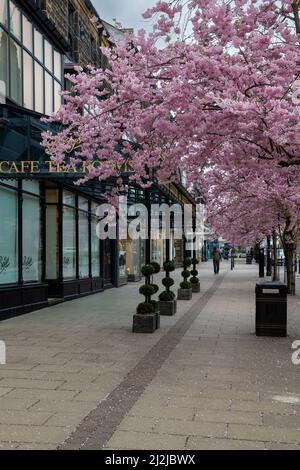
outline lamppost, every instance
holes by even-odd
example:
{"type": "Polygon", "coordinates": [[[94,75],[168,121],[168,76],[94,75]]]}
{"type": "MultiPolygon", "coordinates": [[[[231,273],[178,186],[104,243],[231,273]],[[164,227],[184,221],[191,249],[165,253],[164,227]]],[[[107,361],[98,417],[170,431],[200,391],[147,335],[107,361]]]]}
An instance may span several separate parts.
{"type": "Polygon", "coordinates": [[[271,276],[272,275],[271,262],[271,237],[269,234],[267,237],[267,265],[266,274],[267,276],[271,276]]]}
{"type": "Polygon", "coordinates": [[[264,248],[260,248],[259,251],[259,277],[262,278],[265,276],[265,272],[264,274],[265,268],[265,263],[264,248]]]}

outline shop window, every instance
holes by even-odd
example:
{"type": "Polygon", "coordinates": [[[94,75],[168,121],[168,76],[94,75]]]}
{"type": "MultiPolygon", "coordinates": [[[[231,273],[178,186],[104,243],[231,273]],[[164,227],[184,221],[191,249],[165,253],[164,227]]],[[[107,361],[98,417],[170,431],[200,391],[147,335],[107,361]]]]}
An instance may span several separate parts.
{"type": "Polygon", "coordinates": [[[8,74],[8,37],[6,33],[0,28],[0,99],[2,95],[4,97],[8,95],[8,87],[9,83],[8,74]]]}
{"type": "Polygon", "coordinates": [[[74,207],[75,207],[75,195],[73,193],[66,191],[64,191],[63,194],[63,204],[68,205],[74,207]]]}
{"type": "Polygon", "coordinates": [[[22,105],[22,76],[21,69],[22,71],[21,60],[21,47],[17,45],[17,43],[13,40],[11,40],[10,45],[10,64],[11,86],[10,95],[12,99],[17,103],[22,105]]]}
{"type": "Polygon", "coordinates": [[[33,109],[33,60],[31,57],[28,53],[24,51],[23,54],[23,77],[24,75],[23,85],[24,107],[29,109],[33,109]]]}
{"type": "Polygon", "coordinates": [[[39,183],[35,182],[37,181],[24,180],[22,184],[22,187],[23,191],[26,191],[30,193],[34,194],[38,196],[40,195],[40,188],[39,183]]]}
{"type": "Polygon", "coordinates": [[[46,39],[45,42],[45,65],[52,74],[53,72],[53,51],[52,46],[46,39]]]}
{"type": "Polygon", "coordinates": [[[1,228],[0,247],[0,284],[18,283],[18,206],[17,191],[3,187],[0,187],[0,218],[2,226],[1,228]]]}
{"type": "MultiPolygon", "coordinates": [[[[40,205],[39,197],[23,194],[23,258],[22,262],[23,266],[23,278],[25,282],[34,281],[41,281],[41,224],[40,205]]],[[[36,183],[37,189],[38,187],[38,183],[36,183]]]]}
{"type": "Polygon", "coordinates": [[[28,19],[23,15],[22,22],[23,20],[23,45],[31,52],[33,52],[33,29],[32,25],[28,19]]]}
{"type": "Polygon", "coordinates": [[[79,211],[79,274],[80,278],[85,278],[89,277],[89,241],[88,237],[89,231],[89,217],[88,213],[83,212],[79,211]]]}
{"type": "Polygon", "coordinates": [[[62,61],[60,52],[54,51],[54,74],[56,78],[60,81],[61,81],[62,77],[62,61]]]}
{"type": "Polygon", "coordinates": [[[96,231],[98,220],[95,216],[92,216],[91,227],[91,238],[92,244],[91,242],[92,251],[91,255],[92,259],[92,276],[95,277],[99,277],[100,275],[100,242],[98,237],[96,231]]]}
{"type": "Polygon", "coordinates": [[[34,29],[34,54],[35,56],[39,61],[43,63],[43,37],[42,35],[38,30],[34,29]]]}
{"type": "Polygon", "coordinates": [[[59,272],[59,248],[58,239],[59,241],[58,232],[58,207],[55,205],[47,205],[46,210],[46,279],[57,279],[59,272]]]}
{"type": "Polygon", "coordinates": [[[43,69],[36,61],[35,63],[35,110],[43,115],[44,111],[44,76],[43,69]]]}
{"type": "Polygon", "coordinates": [[[67,207],[64,207],[63,210],[63,275],[64,279],[72,278],[71,279],[76,278],[76,226],[75,209],[67,207]]]}
{"type": "Polygon", "coordinates": [[[53,113],[53,79],[51,75],[46,72],[45,73],[45,91],[46,89],[45,98],[45,114],[50,115],[53,113]]]}
{"type": "Polygon", "coordinates": [[[21,39],[21,13],[20,11],[14,3],[10,0],[10,28],[11,32],[15,35],[16,38],[21,39]]]}
{"type": "Polygon", "coordinates": [[[57,112],[60,108],[62,103],[61,102],[61,97],[60,93],[62,90],[62,88],[60,84],[55,80],[54,81],[54,112],[57,112]]]}
{"type": "Polygon", "coordinates": [[[141,251],[141,240],[139,239],[136,240],[130,239],[127,240],[126,255],[126,267],[127,275],[129,276],[133,276],[135,277],[140,276],[141,267],[140,263],[141,255],[140,257],[141,251]]]}
{"type": "Polygon", "coordinates": [[[59,191],[56,189],[46,189],[46,202],[49,203],[58,203],[59,199],[59,191]]]}
{"type": "Polygon", "coordinates": [[[7,0],[2,0],[0,3],[0,23],[7,27],[8,25],[8,17],[7,4],[7,0]]]}

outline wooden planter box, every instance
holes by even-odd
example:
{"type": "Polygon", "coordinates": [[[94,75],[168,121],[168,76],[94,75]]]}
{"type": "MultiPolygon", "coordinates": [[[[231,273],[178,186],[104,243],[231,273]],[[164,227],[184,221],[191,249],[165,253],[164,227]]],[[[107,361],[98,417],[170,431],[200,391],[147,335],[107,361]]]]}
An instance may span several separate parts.
{"type": "Polygon", "coordinates": [[[182,288],[178,289],[178,300],[191,300],[192,298],[192,288],[188,289],[180,289],[182,288]]]}
{"type": "Polygon", "coordinates": [[[156,313],[153,313],[149,314],[135,314],[133,317],[133,332],[136,333],[154,333],[154,332],[157,328],[158,314],[156,313]]]}
{"type": "Polygon", "coordinates": [[[171,316],[175,315],[177,311],[177,301],[175,300],[171,301],[161,301],[159,302],[160,308],[160,315],[171,316]]]}
{"type": "Polygon", "coordinates": [[[192,284],[192,292],[195,293],[199,293],[200,291],[200,282],[199,282],[195,284],[192,284]]]}

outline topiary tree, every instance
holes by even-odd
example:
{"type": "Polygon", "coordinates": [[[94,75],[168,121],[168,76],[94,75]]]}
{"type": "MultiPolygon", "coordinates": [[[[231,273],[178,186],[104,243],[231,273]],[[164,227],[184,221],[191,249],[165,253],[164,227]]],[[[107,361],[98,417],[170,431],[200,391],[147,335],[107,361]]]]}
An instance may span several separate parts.
{"type": "Polygon", "coordinates": [[[170,272],[174,271],[175,270],[175,266],[173,261],[168,261],[170,262],[165,262],[163,266],[166,273],[166,277],[162,280],[162,283],[166,289],[166,290],[159,295],[159,300],[163,302],[169,301],[173,301],[175,298],[175,294],[169,289],[174,285],[174,281],[170,276],[170,272]]]}
{"type": "Polygon", "coordinates": [[[199,260],[195,258],[192,260],[193,270],[191,272],[192,278],[191,276],[190,282],[193,284],[198,284],[199,282],[198,274],[198,270],[196,268],[197,264],[199,264],[199,260]]]}
{"type": "Polygon", "coordinates": [[[192,262],[191,258],[186,258],[184,261],[184,269],[181,274],[183,278],[183,282],[180,283],[180,288],[183,289],[191,289],[192,287],[192,285],[190,281],[188,281],[188,280],[191,275],[191,273],[188,268],[191,266],[192,262]]]}
{"type": "Polygon", "coordinates": [[[137,313],[142,314],[153,313],[155,310],[154,306],[151,300],[151,296],[156,293],[155,292],[155,288],[153,284],[151,284],[151,277],[154,273],[154,268],[151,263],[147,265],[144,265],[141,270],[142,273],[145,278],[145,284],[141,286],[139,290],[140,294],[144,295],[145,297],[145,301],[139,304],[137,308],[137,313]]]}
{"type": "MultiPolygon", "coordinates": [[[[154,283],[154,274],[158,274],[160,272],[161,268],[160,264],[154,261],[153,261],[150,263],[153,268],[154,271],[152,275],[151,284],[154,290],[154,294],[155,294],[159,291],[159,287],[158,285],[154,283]]],[[[153,305],[154,311],[158,310],[159,308],[158,302],[155,300],[150,300],[150,303],[153,305]]]]}

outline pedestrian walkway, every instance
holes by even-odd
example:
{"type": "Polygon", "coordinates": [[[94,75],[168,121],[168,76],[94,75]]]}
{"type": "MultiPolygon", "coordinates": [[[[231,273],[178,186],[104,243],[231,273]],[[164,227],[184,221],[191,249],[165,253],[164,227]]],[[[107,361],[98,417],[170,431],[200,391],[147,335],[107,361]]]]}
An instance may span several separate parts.
{"type": "MultiPolygon", "coordinates": [[[[248,266],[241,259],[232,273],[229,263],[222,262],[220,275],[214,276],[211,262],[200,265],[201,293],[193,295],[192,301],[180,301],[177,316],[161,318],[161,329],[152,335],[131,333],[132,316],[139,299],[137,284],[133,284],[62,304],[0,323],[0,339],[5,341],[7,346],[7,366],[0,366],[0,448],[27,449],[83,448],[94,449],[277,449],[300,448],[300,366],[293,366],[291,344],[294,339],[300,339],[299,296],[289,299],[289,336],[285,338],[257,338],[254,334],[255,304],[254,288],[258,272],[257,265],[248,266]]],[[[180,270],[176,275],[179,282],[180,270]]]]}

